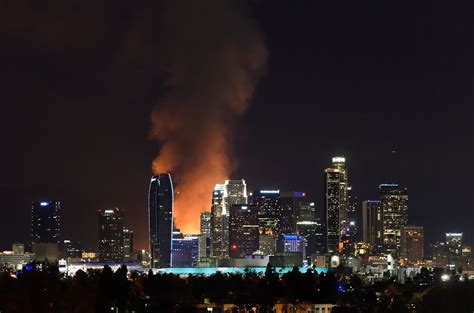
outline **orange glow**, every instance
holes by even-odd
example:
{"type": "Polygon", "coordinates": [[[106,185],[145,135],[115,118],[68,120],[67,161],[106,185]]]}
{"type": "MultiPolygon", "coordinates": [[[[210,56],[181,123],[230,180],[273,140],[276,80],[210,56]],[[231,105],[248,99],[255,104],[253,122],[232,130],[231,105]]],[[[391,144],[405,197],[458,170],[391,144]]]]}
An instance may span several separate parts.
{"type": "Polygon", "coordinates": [[[263,70],[267,59],[267,53],[262,35],[255,27],[255,22],[242,11],[238,2],[211,1],[192,1],[185,4],[178,1],[169,1],[163,13],[161,26],[158,36],[164,41],[158,54],[167,76],[161,97],[151,116],[152,125],[151,138],[159,141],[161,145],[160,153],[154,160],[152,166],[153,173],[171,173],[176,188],[174,212],[177,227],[184,233],[199,233],[199,213],[210,209],[212,193],[215,184],[227,180],[237,165],[231,154],[231,150],[234,124],[238,116],[244,112],[253,93],[255,85],[263,70]]]}

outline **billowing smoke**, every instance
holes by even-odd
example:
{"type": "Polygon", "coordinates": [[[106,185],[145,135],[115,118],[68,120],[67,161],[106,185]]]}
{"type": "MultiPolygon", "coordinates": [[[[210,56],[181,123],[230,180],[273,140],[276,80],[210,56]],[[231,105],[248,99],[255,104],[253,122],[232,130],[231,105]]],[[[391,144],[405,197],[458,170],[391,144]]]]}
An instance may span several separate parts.
{"type": "Polygon", "coordinates": [[[152,114],[152,137],[162,142],[161,151],[154,161],[152,167],[154,173],[170,172],[178,180],[177,195],[175,199],[175,214],[177,226],[186,232],[197,232],[199,228],[199,212],[210,209],[213,186],[229,177],[236,163],[229,153],[236,117],[245,111],[258,79],[265,65],[267,54],[262,34],[258,30],[254,21],[248,14],[242,0],[206,0],[192,1],[170,0],[164,2],[160,21],[161,37],[163,50],[158,52],[167,74],[164,93],[152,114]]]}

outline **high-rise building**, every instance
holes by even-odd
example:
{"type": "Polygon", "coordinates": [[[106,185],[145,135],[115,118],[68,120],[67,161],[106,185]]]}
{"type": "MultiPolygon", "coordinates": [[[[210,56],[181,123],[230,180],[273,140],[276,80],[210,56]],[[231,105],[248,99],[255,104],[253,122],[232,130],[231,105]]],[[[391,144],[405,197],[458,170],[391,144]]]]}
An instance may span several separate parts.
{"type": "Polygon", "coordinates": [[[341,228],[341,241],[340,248],[342,248],[342,254],[347,256],[351,256],[355,253],[354,245],[358,240],[359,223],[358,219],[357,208],[358,204],[357,197],[353,194],[352,187],[347,187],[347,191],[346,216],[344,221],[342,221],[341,228]]]}
{"type": "Polygon", "coordinates": [[[344,157],[332,157],[332,167],[325,169],[325,182],[326,188],[325,192],[326,214],[327,252],[332,254],[339,252],[339,245],[342,241],[342,231],[347,223],[351,223],[348,219],[348,175],[345,163],[346,161],[344,157]]]}
{"type": "Polygon", "coordinates": [[[206,257],[209,257],[211,254],[211,212],[207,211],[205,211],[200,213],[200,224],[199,247],[199,259],[206,257]]]}
{"type": "Polygon", "coordinates": [[[69,239],[66,239],[62,241],[61,249],[61,253],[63,258],[81,258],[82,252],[80,248],[80,243],[69,239]]]}
{"type": "Polygon", "coordinates": [[[274,255],[276,250],[276,237],[272,234],[259,234],[259,250],[261,254],[265,256],[274,255]]]}
{"type": "Polygon", "coordinates": [[[125,262],[130,262],[134,260],[133,254],[134,252],[134,247],[133,240],[134,236],[133,235],[133,231],[126,228],[124,228],[123,231],[123,251],[124,255],[123,260],[125,262]]]}
{"type": "Polygon", "coordinates": [[[229,244],[230,248],[229,255],[233,258],[241,258],[252,254],[259,249],[259,228],[258,209],[256,206],[235,204],[230,207],[229,228],[229,244]]]}
{"type": "Polygon", "coordinates": [[[296,233],[297,229],[297,220],[300,213],[302,203],[306,201],[306,192],[301,192],[294,191],[290,192],[281,192],[280,195],[281,208],[282,212],[281,217],[281,226],[280,233],[296,233]]]}
{"type": "Polygon", "coordinates": [[[60,244],[61,228],[61,221],[60,217],[61,205],[60,201],[42,201],[38,202],[32,202],[31,219],[31,239],[32,243],[49,243],[60,244]]]}
{"type": "Polygon", "coordinates": [[[247,204],[248,199],[247,194],[247,190],[245,180],[226,180],[224,184],[217,184],[214,189],[212,202],[211,215],[211,244],[212,256],[219,259],[229,258],[229,211],[231,206],[240,204],[242,205],[247,204]]]}
{"type": "Polygon", "coordinates": [[[151,265],[153,268],[162,267],[171,267],[171,249],[173,222],[173,212],[174,196],[172,179],[170,174],[164,173],[152,177],[150,184],[148,202],[150,245],[151,265]]]}
{"type": "Polygon", "coordinates": [[[99,257],[102,262],[122,262],[124,254],[123,253],[123,211],[117,208],[112,209],[98,210],[99,224],[99,239],[98,243],[99,257]]]}
{"type": "Polygon", "coordinates": [[[383,212],[382,208],[381,201],[377,200],[367,200],[363,202],[363,215],[363,241],[369,244],[370,250],[373,252],[382,252],[383,242],[383,212]]]}
{"type": "Polygon", "coordinates": [[[282,252],[300,252],[302,255],[304,260],[306,258],[306,254],[305,253],[306,250],[305,245],[305,241],[306,243],[304,236],[295,234],[281,234],[279,241],[279,251],[282,252]]]}
{"type": "Polygon", "coordinates": [[[423,261],[424,256],[423,241],[423,226],[415,226],[407,225],[402,228],[401,237],[401,245],[400,256],[410,265],[418,263],[423,261]]]}
{"type": "Polygon", "coordinates": [[[213,192],[211,212],[211,255],[216,258],[220,259],[227,258],[229,253],[228,244],[228,217],[227,213],[224,209],[224,184],[216,184],[213,192]]]}
{"type": "Polygon", "coordinates": [[[471,247],[463,244],[463,233],[457,233],[451,232],[446,234],[445,242],[438,243],[434,245],[433,258],[436,267],[443,268],[447,268],[451,270],[456,270],[460,268],[467,270],[472,270],[471,259],[471,247]]]}
{"type": "Polygon", "coordinates": [[[403,227],[407,225],[408,217],[408,193],[406,188],[403,188],[397,184],[382,184],[379,186],[381,206],[383,211],[384,235],[383,233],[384,241],[384,248],[386,252],[394,254],[395,256],[399,256],[401,241],[401,232],[403,227]]]}
{"type": "Polygon", "coordinates": [[[199,261],[199,236],[195,235],[181,235],[175,237],[172,241],[172,267],[179,267],[177,268],[186,267],[196,267],[199,261]]]}
{"type": "Polygon", "coordinates": [[[260,233],[266,235],[272,235],[274,236],[279,233],[281,228],[282,210],[280,199],[280,190],[257,190],[252,193],[249,200],[249,204],[258,207],[260,233]]]}
{"type": "Polygon", "coordinates": [[[320,255],[324,253],[325,242],[324,229],[322,224],[320,220],[317,216],[316,208],[314,202],[305,201],[301,204],[300,211],[297,217],[297,233],[305,237],[305,253],[307,257],[311,257],[313,255],[320,255]]]}

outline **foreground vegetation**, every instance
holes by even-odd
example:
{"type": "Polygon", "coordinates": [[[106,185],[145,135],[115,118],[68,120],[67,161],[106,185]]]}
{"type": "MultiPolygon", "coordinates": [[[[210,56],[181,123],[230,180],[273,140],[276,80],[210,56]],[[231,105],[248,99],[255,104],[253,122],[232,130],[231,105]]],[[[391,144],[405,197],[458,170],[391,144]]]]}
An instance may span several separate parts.
{"type": "Polygon", "coordinates": [[[242,274],[225,274],[219,273],[209,276],[190,276],[184,279],[172,274],[132,273],[128,276],[125,265],[114,273],[107,265],[100,271],[78,271],[74,277],[62,277],[54,265],[44,265],[42,270],[35,266],[20,273],[15,277],[6,271],[0,273],[0,312],[56,312],[60,313],[85,312],[198,312],[197,304],[208,303],[232,303],[243,309],[247,307],[257,307],[260,312],[271,312],[275,303],[334,303],[338,305],[332,313],[344,312],[449,313],[472,313],[474,309],[474,282],[455,276],[448,282],[441,282],[437,274],[424,270],[418,276],[402,285],[391,279],[369,285],[355,275],[345,275],[341,269],[326,274],[313,272],[312,270],[302,273],[296,268],[289,272],[280,276],[269,266],[264,274],[260,275],[249,270],[242,274]]]}

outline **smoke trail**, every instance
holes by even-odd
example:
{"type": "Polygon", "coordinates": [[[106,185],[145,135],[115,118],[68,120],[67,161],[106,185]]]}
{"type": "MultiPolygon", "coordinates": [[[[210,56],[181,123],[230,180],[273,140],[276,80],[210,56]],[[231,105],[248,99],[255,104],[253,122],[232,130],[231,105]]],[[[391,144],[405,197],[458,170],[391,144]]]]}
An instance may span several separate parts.
{"type": "Polygon", "coordinates": [[[212,191],[214,184],[222,181],[230,176],[235,164],[229,153],[229,148],[232,141],[232,126],[236,117],[244,111],[253,92],[256,82],[262,71],[266,62],[267,53],[262,35],[257,29],[254,21],[247,14],[242,0],[208,0],[190,1],[168,0],[163,5],[163,13],[160,26],[163,51],[159,51],[167,72],[166,91],[152,114],[152,137],[163,143],[160,153],[155,159],[152,166],[154,173],[171,172],[179,181],[175,203],[175,214],[178,226],[186,232],[197,232],[199,228],[199,212],[210,208],[212,191]]]}

